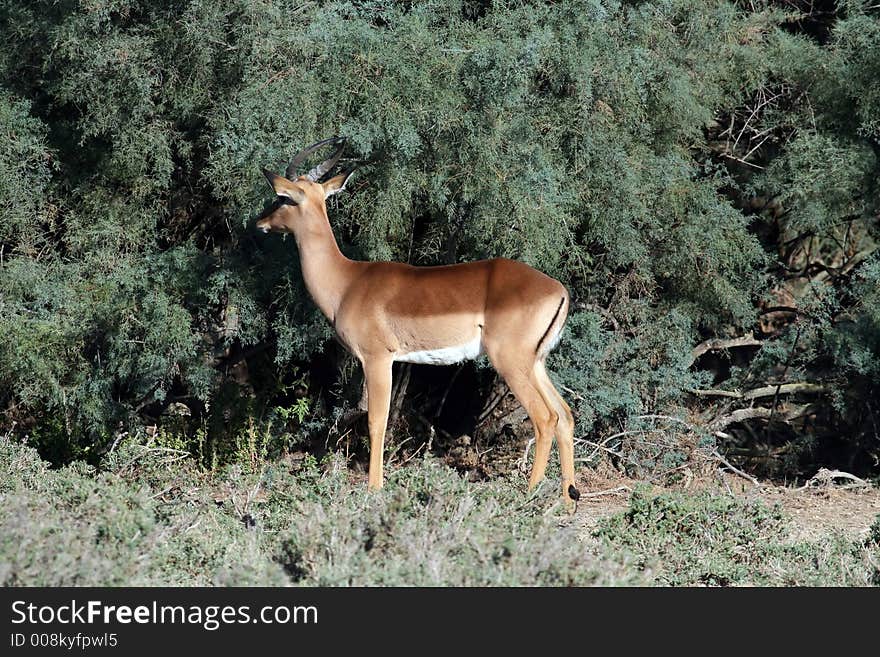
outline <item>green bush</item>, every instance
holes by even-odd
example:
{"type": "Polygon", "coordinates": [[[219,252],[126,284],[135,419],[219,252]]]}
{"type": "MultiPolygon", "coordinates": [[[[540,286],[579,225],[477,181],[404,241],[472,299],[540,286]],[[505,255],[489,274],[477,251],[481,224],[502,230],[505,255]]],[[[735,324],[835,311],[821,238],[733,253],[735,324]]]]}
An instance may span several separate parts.
{"type": "MultiPolygon", "coordinates": [[[[876,471],[870,428],[875,425],[877,310],[872,259],[878,235],[878,10],[868,3],[847,2],[826,16],[798,3],[673,0],[634,3],[611,0],[512,3],[351,1],[321,3],[110,0],[84,3],[0,3],[0,204],[0,360],[2,425],[26,436],[56,463],[84,457],[94,464],[122,432],[139,426],[182,424],[192,443],[201,430],[210,453],[233,459],[235,435],[250,422],[274,422],[279,446],[293,434],[322,433],[339,416],[358,383],[315,373],[339,370],[330,330],[305,293],[292,240],[255,235],[250,224],[268,200],[260,166],[280,167],[298,147],[334,133],[348,136],[347,161],[361,164],[348,194],[330,204],[341,247],[352,257],[436,264],[496,256],[517,257],[561,279],[572,292],[575,311],[554,367],[574,398],[581,433],[602,433],[646,412],[683,413],[712,420],[728,409],[689,391],[709,383],[730,387],[805,379],[840,391],[809,400],[821,422],[806,424],[774,411],[782,439],[808,438],[820,446],[798,475],[834,458],[865,472],[876,471]],[[692,363],[689,350],[706,338],[738,336],[758,329],[765,346],[753,362],[692,363]],[[772,327],[761,310],[791,292],[795,309],[772,327]],[[311,418],[280,418],[272,409],[290,407],[307,397],[311,418]],[[305,371],[305,386],[291,385],[305,371]]],[[[724,428],[736,443],[753,440],[742,424],[724,428]]]]}

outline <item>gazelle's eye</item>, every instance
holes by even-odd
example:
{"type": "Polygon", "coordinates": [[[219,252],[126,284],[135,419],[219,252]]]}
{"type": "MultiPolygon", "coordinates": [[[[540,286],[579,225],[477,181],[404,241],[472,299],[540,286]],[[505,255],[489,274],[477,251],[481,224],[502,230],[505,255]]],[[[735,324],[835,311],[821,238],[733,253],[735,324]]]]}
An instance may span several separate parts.
{"type": "Polygon", "coordinates": [[[296,205],[295,201],[286,196],[280,195],[277,197],[277,203],[280,207],[280,205],[296,205]]]}

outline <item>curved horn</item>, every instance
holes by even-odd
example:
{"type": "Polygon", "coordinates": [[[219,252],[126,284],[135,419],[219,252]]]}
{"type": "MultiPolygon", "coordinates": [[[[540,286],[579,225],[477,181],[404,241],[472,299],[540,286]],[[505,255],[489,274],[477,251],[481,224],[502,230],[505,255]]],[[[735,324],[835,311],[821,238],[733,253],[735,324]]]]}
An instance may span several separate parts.
{"type": "Polygon", "coordinates": [[[322,140],[311,145],[298,152],[287,167],[285,173],[285,177],[289,179],[295,178],[297,169],[302,162],[311,154],[316,150],[326,145],[340,141],[344,141],[344,139],[336,136],[322,140]]]}
{"type": "Polygon", "coordinates": [[[305,175],[314,182],[316,182],[322,177],[330,171],[331,171],[338,161],[344,148],[345,142],[345,138],[336,138],[338,145],[338,147],[335,153],[329,158],[311,170],[305,175]]]}

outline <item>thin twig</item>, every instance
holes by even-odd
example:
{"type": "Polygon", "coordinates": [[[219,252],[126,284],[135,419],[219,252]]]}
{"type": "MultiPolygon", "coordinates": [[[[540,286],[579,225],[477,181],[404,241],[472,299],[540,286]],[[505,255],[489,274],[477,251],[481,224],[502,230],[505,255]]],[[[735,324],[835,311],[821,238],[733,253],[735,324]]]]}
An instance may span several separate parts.
{"type": "Polygon", "coordinates": [[[399,443],[396,447],[394,451],[390,456],[388,460],[388,465],[389,467],[393,465],[394,461],[401,452],[404,445],[414,439],[410,436],[399,443]]]}
{"type": "Polygon", "coordinates": [[[125,431],[118,434],[111,446],[107,454],[111,454],[114,452],[121,440],[129,435],[129,432],[125,431]]]}
{"type": "Polygon", "coordinates": [[[450,379],[439,404],[434,414],[434,420],[436,421],[439,417],[446,403],[450,391],[457,377],[463,369],[463,366],[459,366],[450,379]]]}
{"type": "Polygon", "coordinates": [[[660,414],[647,414],[637,416],[636,415],[637,419],[655,419],[665,420],[685,425],[685,426],[692,427],[691,423],[683,419],[672,416],[660,414]]]}
{"type": "Polygon", "coordinates": [[[582,400],[584,399],[582,395],[576,391],[564,385],[560,384],[560,388],[564,391],[572,395],[578,400],[582,400]]]}
{"type": "Polygon", "coordinates": [[[754,477],[732,465],[727,459],[723,457],[716,448],[712,453],[713,457],[720,461],[725,466],[734,473],[743,478],[749,481],[755,486],[760,488],[761,486],[760,482],[754,477]]]}
{"type": "Polygon", "coordinates": [[[589,462],[593,460],[600,451],[604,450],[614,455],[621,456],[621,455],[605,447],[611,440],[631,435],[644,433],[644,429],[640,429],[636,430],[629,430],[613,434],[607,437],[598,443],[593,442],[586,439],[576,439],[574,443],[585,443],[595,447],[594,451],[588,456],[581,459],[577,459],[578,462],[589,462]]]}
{"type": "Polygon", "coordinates": [[[509,390],[504,383],[504,391],[501,393],[494,394],[487,403],[483,411],[477,419],[476,426],[480,426],[498,406],[503,400],[509,390]]]}
{"type": "MultiPolygon", "coordinates": [[[[603,451],[608,453],[619,458],[625,458],[623,454],[605,446],[595,442],[584,439],[580,439],[579,441],[603,451]]],[[[578,462],[585,462],[593,458],[591,457],[575,459],[578,462]]]]}
{"type": "Polygon", "coordinates": [[[765,168],[756,164],[748,162],[740,158],[734,156],[727,153],[721,153],[721,156],[729,159],[734,160],[751,167],[761,170],[765,168]]]}
{"type": "Polygon", "coordinates": [[[429,420],[421,414],[416,412],[414,416],[423,423],[431,430],[441,434],[448,439],[452,438],[451,434],[442,429],[435,427],[430,420],[429,420]]]}
{"type": "Polygon", "coordinates": [[[522,456],[517,463],[517,468],[522,472],[526,472],[528,464],[528,458],[531,448],[535,442],[535,438],[530,438],[527,443],[522,456]]]}
{"type": "Polygon", "coordinates": [[[605,495],[617,494],[631,490],[630,486],[622,485],[617,487],[600,491],[593,492],[587,493],[580,493],[580,499],[587,498],[597,497],[605,495]]]}
{"type": "Polygon", "coordinates": [[[421,450],[425,448],[428,444],[427,442],[423,442],[412,454],[401,462],[401,467],[413,459],[419,454],[421,450]]]}

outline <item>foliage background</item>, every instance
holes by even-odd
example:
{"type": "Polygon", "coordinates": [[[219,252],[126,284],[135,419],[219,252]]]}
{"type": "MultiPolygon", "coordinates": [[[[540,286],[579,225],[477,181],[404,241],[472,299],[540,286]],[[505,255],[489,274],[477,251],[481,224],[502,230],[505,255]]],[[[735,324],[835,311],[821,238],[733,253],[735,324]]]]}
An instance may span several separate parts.
{"type": "MultiPolygon", "coordinates": [[[[259,166],[281,166],[299,147],[335,133],[348,136],[347,158],[362,165],[345,195],[329,209],[342,249],[351,257],[435,264],[498,256],[521,259],[561,279],[573,293],[574,311],[551,366],[576,410],[581,448],[626,429],[633,435],[605,443],[621,466],[644,472],[674,467],[680,451],[638,443],[658,415],[678,418],[702,445],[711,443],[761,473],[802,477],[827,464],[864,475],[877,473],[880,376],[880,190],[880,11],[872,1],[718,0],[503,2],[469,0],[310,2],[282,1],[1,0],[0,10],[0,372],[0,424],[56,463],[100,459],[127,433],[145,426],[207,463],[244,458],[240,437],[260,432],[264,452],[284,452],[305,441],[326,442],[358,395],[358,378],[305,293],[292,240],[254,234],[252,223],[268,199],[259,166]],[[756,344],[693,352],[704,340],[743,338],[756,344]],[[775,393],[748,397],[770,385],[775,393]]],[[[436,406],[444,388],[470,422],[467,432],[499,433],[504,420],[481,430],[477,422],[494,389],[491,373],[478,364],[458,376],[415,369],[405,377],[420,409],[436,406]],[[463,402],[477,388],[476,409],[463,402]]],[[[434,421],[451,437],[462,433],[436,410],[434,421]]]]}

